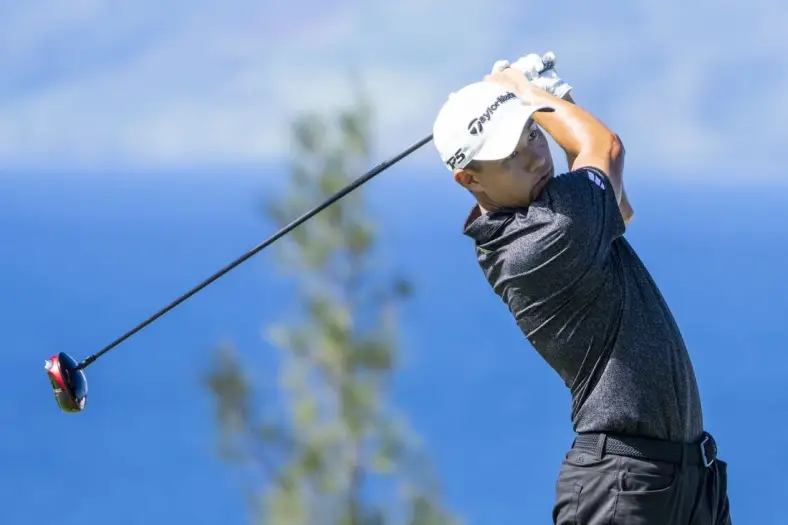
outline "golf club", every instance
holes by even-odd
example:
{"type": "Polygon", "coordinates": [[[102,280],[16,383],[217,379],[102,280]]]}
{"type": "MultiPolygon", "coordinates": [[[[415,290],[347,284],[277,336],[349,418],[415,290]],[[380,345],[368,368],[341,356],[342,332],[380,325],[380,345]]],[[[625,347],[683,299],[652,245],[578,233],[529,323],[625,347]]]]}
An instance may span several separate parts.
{"type": "MultiPolygon", "coordinates": [[[[79,363],[67,353],[59,352],[45,361],[45,368],[53,390],[55,399],[62,412],[80,412],[84,409],[88,392],[88,384],[84,370],[99,358],[180,304],[300,225],[309,219],[385,170],[432,141],[433,135],[431,134],[415,143],[399,154],[386,160],[367,172],[311,210],[305,213],[278,231],[273,235],[224,267],[203,281],[97,352],[87,357],[79,363]]],[[[555,66],[555,55],[547,52],[542,59],[545,65],[540,74],[555,66]]]]}

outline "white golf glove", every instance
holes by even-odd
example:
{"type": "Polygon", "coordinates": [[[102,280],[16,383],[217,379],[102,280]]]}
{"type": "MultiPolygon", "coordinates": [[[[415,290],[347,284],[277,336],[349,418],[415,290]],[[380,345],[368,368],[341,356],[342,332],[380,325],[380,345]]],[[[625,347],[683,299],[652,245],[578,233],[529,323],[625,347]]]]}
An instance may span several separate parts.
{"type": "MultiPolygon", "coordinates": [[[[572,86],[559,77],[554,67],[547,70],[540,74],[540,72],[545,66],[545,59],[548,55],[543,57],[533,53],[519,58],[515,63],[511,64],[505,60],[496,61],[492,69],[493,72],[497,72],[507,67],[511,67],[522,72],[530,82],[559,98],[563,98],[572,90],[572,86]]],[[[549,55],[555,63],[555,56],[551,52],[549,55]]]]}

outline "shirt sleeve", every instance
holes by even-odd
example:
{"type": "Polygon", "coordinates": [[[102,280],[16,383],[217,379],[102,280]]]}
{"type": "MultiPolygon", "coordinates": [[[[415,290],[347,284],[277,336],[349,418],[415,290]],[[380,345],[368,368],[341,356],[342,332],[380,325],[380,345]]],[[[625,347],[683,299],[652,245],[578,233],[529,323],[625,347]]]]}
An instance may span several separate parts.
{"type": "Polygon", "coordinates": [[[582,168],[555,177],[548,183],[539,199],[532,204],[527,217],[518,218],[519,225],[512,229],[517,232],[502,258],[500,291],[508,290],[544,298],[552,297],[557,300],[568,292],[581,295],[590,294],[606,277],[614,241],[625,233],[625,226],[611,185],[604,173],[592,168],[582,168]]]}
{"type": "Polygon", "coordinates": [[[572,241],[577,241],[575,256],[582,258],[594,257],[599,251],[605,252],[613,241],[625,233],[625,226],[612,185],[607,176],[599,168],[585,167],[555,177],[546,188],[547,203],[556,216],[556,226],[566,228],[572,241]]]}

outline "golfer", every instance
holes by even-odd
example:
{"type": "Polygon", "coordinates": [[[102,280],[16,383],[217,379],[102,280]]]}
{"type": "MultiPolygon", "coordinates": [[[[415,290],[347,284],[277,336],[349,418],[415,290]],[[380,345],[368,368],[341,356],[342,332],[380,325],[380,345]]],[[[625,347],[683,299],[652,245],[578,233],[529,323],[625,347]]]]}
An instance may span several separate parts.
{"type": "Polygon", "coordinates": [[[576,437],[563,462],[557,480],[553,524],[701,525],[730,524],[726,464],[718,458],[714,438],[704,430],[701,403],[693,367],[677,324],[652,277],[623,235],[632,214],[623,186],[624,149],[619,137],[591,114],[570,101],[569,86],[553,71],[539,76],[543,60],[537,55],[528,55],[514,65],[500,64],[480,82],[469,85],[450,96],[434,122],[434,144],[455,181],[477,200],[464,224],[464,234],[474,240],[478,262],[493,291],[501,297],[529,342],[564,381],[572,394],[571,417],[576,437]],[[569,170],[556,176],[545,132],[566,152],[569,170]]]}

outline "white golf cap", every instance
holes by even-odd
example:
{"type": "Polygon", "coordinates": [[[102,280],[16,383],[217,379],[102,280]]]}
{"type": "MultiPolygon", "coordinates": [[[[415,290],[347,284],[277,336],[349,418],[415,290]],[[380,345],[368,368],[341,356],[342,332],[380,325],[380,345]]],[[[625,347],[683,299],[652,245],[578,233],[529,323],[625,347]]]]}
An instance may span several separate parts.
{"type": "Polygon", "coordinates": [[[478,82],[466,86],[460,90],[451,94],[436,118],[433,128],[433,141],[445,166],[451,171],[467,166],[472,160],[498,160],[508,157],[515,150],[524,129],[534,113],[538,111],[553,111],[550,106],[527,106],[516,94],[500,84],[488,82],[478,82]]]}

